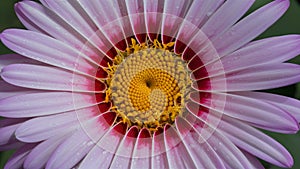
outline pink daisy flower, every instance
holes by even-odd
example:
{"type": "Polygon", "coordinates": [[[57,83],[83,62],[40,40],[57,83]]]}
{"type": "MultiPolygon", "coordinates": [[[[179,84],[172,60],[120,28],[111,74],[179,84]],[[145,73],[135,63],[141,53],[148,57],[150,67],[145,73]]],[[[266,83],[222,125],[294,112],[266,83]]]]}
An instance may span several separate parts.
{"type": "Polygon", "coordinates": [[[238,169],[263,168],[257,158],[281,167],[291,167],[294,159],[281,144],[259,130],[260,129],[283,133],[296,133],[299,129],[300,113],[299,115],[300,101],[290,98],[258,91],[289,85],[300,81],[300,66],[285,62],[300,54],[300,35],[287,35],[252,41],[283,15],[289,6],[289,0],[276,0],[242,18],[255,0],[114,0],[107,1],[91,0],[40,0],[41,4],[31,1],[21,1],[14,6],[17,16],[28,30],[14,29],[7,29],[0,34],[1,42],[18,54],[0,55],[1,78],[0,85],[0,116],[5,117],[0,123],[0,150],[17,149],[6,165],[7,169],[20,168],[37,169],[41,168],[60,169],[73,167],[86,169],[105,168],[234,168],[238,169]]]}

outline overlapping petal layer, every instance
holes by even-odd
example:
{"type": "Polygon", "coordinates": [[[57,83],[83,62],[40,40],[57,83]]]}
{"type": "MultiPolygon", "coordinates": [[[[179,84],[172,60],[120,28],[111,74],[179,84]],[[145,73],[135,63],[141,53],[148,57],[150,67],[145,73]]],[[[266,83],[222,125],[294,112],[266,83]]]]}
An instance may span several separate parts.
{"type": "Polygon", "coordinates": [[[0,121],[0,150],[11,148],[18,149],[7,163],[5,168],[130,168],[207,168],[264,168],[256,157],[281,167],[292,167],[293,158],[283,146],[255,128],[259,128],[282,133],[295,133],[299,130],[300,112],[299,101],[287,97],[255,91],[279,87],[289,85],[300,81],[300,66],[284,62],[300,54],[300,35],[279,36],[250,42],[282,16],[289,6],[289,0],[275,0],[241,19],[254,2],[253,0],[167,0],[163,1],[157,0],[114,0],[107,2],[96,0],[61,1],[41,0],[41,4],[31,1],[23,1],[16,4],[15,9],[18,17],[28,30],[10,29],[3,31],[0,36],[2,43],[17,53],[0,56],[1,79],[0,84],[0,116],[8,118],[0,121]],[[168,124],[154,132],[124,123],[118,119],[113,104],[107,98],[109,86],[108,81],[115,56],[138,43],[154,43],[159,39],[163,45],[174,42],[170,49],[180,56],[190,74],[192,88],[188,94],[189,98],[184,105],[184,115],[176,118],[174,124],[168,124]]]}

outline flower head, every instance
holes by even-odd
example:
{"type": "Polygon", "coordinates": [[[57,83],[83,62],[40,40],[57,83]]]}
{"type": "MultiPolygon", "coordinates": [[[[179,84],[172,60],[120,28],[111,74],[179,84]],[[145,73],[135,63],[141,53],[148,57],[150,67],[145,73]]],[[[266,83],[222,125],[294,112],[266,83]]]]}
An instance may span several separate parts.
{"type": "Polygon", "coordinates": [[[1,73],[0,90],[0,116],[6,117],[0,123],[0,150],[17,149],[6,165],[7,168],[164,168],[263,168],[256,157],[281,167],[291,167],[294,159],[285,148],[276,141],[259,130],[262,129],[282,133],[296,133],[299,129],[299,100],[258,91],[287,85],[300,82],[300,67],[286,61],[300,54],[300,35],[281,36],[252,41],[277,20],[285,12],[289,5],[289,0],[276,0],[262,7],[246,17],[242,17],[252,5],[254,0],[129,0],[94,1],[84,0],[61,1],[41,0],[41,4],[31,1],[23,1],[16,4],[15,9],[18,17],[28,30],[8,29],[2,32],[0,36],[2,43],[17,53],[0,56],[1,73]]]}

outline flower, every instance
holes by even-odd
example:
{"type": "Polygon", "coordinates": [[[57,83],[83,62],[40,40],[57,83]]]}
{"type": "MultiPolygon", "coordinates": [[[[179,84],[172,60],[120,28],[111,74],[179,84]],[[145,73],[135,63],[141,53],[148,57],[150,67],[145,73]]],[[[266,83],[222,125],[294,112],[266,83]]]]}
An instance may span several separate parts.
{"type": "Polygon", "coordinates": [[[156,0],[137,1],[133,0],[91,1],[85,0],[63,1],[41,0],[42,5],[32,1],[23,1],[16,4],[15,9],[18,17],[28,30],[8,29],[2,32],[0,36],[2,43],[17,53],[0,56],[1,73],[0,90],[0,116],[6,117],[0,121],[0,150],[18,149],[4,167],[9,168],[130,168],[264,168],[256,157],[281,167],[291,167],[294,159],[285,148],[273,139],[260,131],[262,129],[282,133],[296,133],[299,129],[299,100],[258,91],[287,85],[300,82],[300,67],[286,61],[300,54],[300,35],[287,35],[251,41],[276,21],[288,9],[289,0],[276,0],[262,7],[251,14],[241,19],[255,0],[212,0],[208,1],[156,0]]]}

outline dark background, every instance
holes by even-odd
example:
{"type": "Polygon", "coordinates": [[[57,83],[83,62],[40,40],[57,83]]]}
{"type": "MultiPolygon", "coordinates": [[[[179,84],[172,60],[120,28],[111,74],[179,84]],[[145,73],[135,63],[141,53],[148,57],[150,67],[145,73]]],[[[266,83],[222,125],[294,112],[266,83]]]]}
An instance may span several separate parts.
{"type": "MultiPolygon", "coordinates": [[[[300,34],[300,0],[291,0],[291,4],[289,9],[285,15],[275,24],[260,36],[256,39],[259,39],[274,36],[289,34],[300,34]]],[[[0,32],[7,28],[23,28],[22,24],[18,20],[14,12],[13,7],[14,3],[18,2],[18,0],[0,0],[0,32]]],[[[295,164],[292,169],[300,169],[300,133],[293,135],[288,135],[280,134],[276,133],[266,132],[281,143],[287,148],[294,158],[295,164]]],[[[297,84],[277,89],[270,90],[266,92],[277,93],[283,95],[300,99],[300,83],[297,84]]],[[[3,168],[7,160],[14,151],[9,151],[0,153],[0,168],[3,168]]],[[[258,8],[263,5],[272,1],[273,0],[257,0],[253,6],[248,13],[258,8]]],[[[13,53],[8,49],[7,49],[0,41],[0,54],[13,53]]],[[[267,163],[263,162],[266,168],[275,169],[280,169],[267,163]]],[[[300,64],[300,58],[299,56],[289,61],[295,63],[300,64]]]]}

